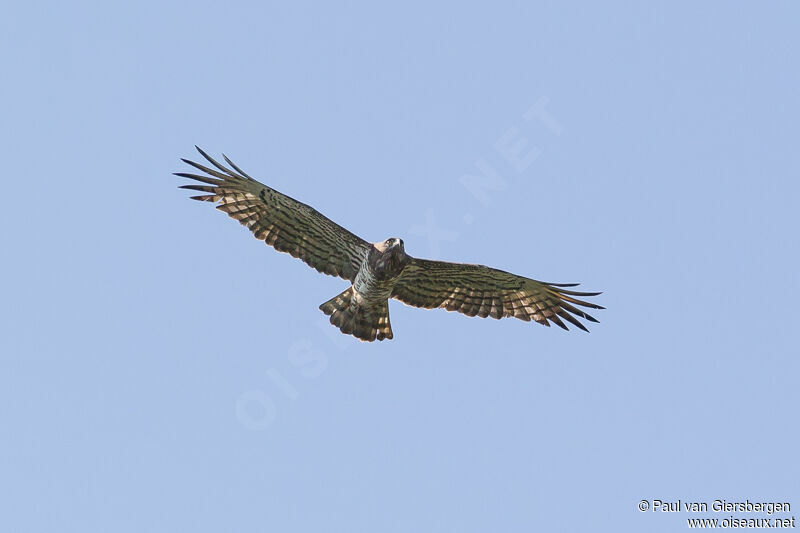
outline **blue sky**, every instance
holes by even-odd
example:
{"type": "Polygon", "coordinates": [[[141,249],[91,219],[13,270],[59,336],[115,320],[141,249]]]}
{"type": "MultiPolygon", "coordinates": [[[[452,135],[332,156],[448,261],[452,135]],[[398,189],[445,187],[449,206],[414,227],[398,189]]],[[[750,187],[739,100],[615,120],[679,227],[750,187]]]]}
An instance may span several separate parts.
{"type": "Polygon", "coordinates": [[[685,529],[688,513],[638,512],[641,499],[788,501],[800,507],[798,352],[798,237],[799,10],[794,3],[514,3],[377,6],[372,3],[143,3],[124,5],[95,2],[14,4],[0,22],[5,206],[0,211],[4,302],[0,309],[0,498],[2,531],[673,531],[685,529]],[[338,333],[316,307],[347,287],[254,240],[240,225],[179,190],[180,157],[196,157],[195,143],[215,155],[224,152],[255,178],[314,207],[370,242],[400,236],[411,255],[486,264],[527,276],[605,291],[590,335],[513,320],[483,320],[389,303],[395,340],[365,345],[338,333]]]}

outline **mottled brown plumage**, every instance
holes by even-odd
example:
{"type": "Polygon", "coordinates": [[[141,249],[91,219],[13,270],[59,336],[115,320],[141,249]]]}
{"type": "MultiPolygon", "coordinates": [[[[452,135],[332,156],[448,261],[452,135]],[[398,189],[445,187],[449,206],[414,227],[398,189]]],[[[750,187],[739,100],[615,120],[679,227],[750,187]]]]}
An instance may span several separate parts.
{"type": "Polygon", "coordinates": [[[196,146],[199,151],[218,171],[186,159],[181,160],[208,175],[207,176],[181,172],[174,175],[196,180],[208,185],[185,185],[180,188],[203,192],[208,194],[191,197],[192,199],[219,203],[218,208],[251,230],[256,238],[264,241],[279,251],[288,253],[302,260],[322,273],[341,277],[352,282],[366,254],[372,245],[333,222],[314,209],[258,182],[242,171],[225,156],[226,161],[235,171],[227,168],[217,162],[196,146]]]}
{"type": "Polygon", "coordinates": [[[457,311],[468,316],[490,317],[494,318],[513,317],[526,321],[533,320],[549,327],[549,320],[568,330],[561,318],[586,331],[585,327],[575,316],[597,323],[592,316],[579,309],[575,305],[603,310],[601,306],[574,298],[595,296],[601,293],[571,291],[566,289],[577,284],[556,284],[537,281],[481,265],[442,262],[414,258],[405,268],[394,285],[392,297],[412,306],[424,308],[444,308],[450,311],[457,311]]]}
{"type": "Polygon", "coordinates": [[[549,326],[550,321],[567,330],[564,320],[586,331],[578,317],[596,323],[594,318],[576,306],[599,309],[604,307],[575,298],[596,296],[601,293],[568,290],[573,284],[545,283],[481,265],[442,262],[413,258],[405,253],[403,240],[395,238],[372,244],[336,224],[314,209],[254,180],[223,155],[230,168],[226,168],[197,147],[200,153],[215,169],[184,159],[186,163],[205,174],[179,173],[175,175],[199,181],[205,185],[185,185],[180,187],[204,193],[192,199],[219,203],[218,208],[250,229],[256,237],[278,250],[299,258],[322,273],[341,277],[351,282],[351,287],[319,307],[341,331],[366,341],[393,339],[388,309],[388,298],[394,298],[412,306],[424,308],[442,308],[472,316],[499,318],[512,317],[549,326]]]}

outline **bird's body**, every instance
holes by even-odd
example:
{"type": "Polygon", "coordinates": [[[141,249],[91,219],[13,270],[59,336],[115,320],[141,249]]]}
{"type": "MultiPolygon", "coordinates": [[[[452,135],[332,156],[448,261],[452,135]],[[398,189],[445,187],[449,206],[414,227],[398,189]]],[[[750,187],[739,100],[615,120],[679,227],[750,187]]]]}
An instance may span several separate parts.
{"type": "Polygon", "coordinates": [[[188,164],[206,174],[175,173],[205,184],[181,186],[188,189],[207,193],[192,199],[219,202],[218,207],[250,229],[256,237],[279,250],[299,258],[322,273],[341,277],[351,282],[351,287],[319,307],[341,331],[365,341],[391,339],[393,335],[389,318],[388,300],[394,298],[414,307],[443,308],[472,316],[499,318],[513,317],[546,325],[551,321],[566,329],[563,319],[582,329],[586,329],[575,317],[597,321],[574,305],[602,309],[599,305],[579,300],[575,296],[585,297],[600,294],[573,291],[565,289],[574,285],[545,283],[481,265],[424,260],[408,256],[401,238],[392,238],[376,243],[369,243],[336,224],[308,205],[299,202],[249,177],[226,157],[231,170],[197,149],[218,171],[185,159],[188,164]]]}
{"type": "Polygon", "coordinates": [[[405,254],[403,241],[397,238],[392,238],[380,243],[374,243],[367,253],[366,259],[362,263],[351,287],[336,297],[321,305],[320,309],[327,315],[331,315],[331,323],[340,328],[342,332],[353,335],[362,340],[380,340],[393,338],[388,310],[388,301],[405,266],[410,263],[411,258],[405,254]]]}

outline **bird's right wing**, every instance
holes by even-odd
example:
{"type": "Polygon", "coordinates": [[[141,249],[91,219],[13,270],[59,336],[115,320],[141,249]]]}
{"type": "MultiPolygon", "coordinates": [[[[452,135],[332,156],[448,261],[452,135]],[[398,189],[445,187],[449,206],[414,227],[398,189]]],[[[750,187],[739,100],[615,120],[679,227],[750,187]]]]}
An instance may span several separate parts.
{"type": "Polygon", "coordinates": [[[181,160],[201,171],[204,175],[180,172],[175,175],[198,181],[207,185],[185,185],[180,188],[208,193],[191,199],[220,203],[217,207],[249,229],[257,239],[262,240],[276,249],[300,259],[320,272],[354,281],[359,268],[372,245],[329,219],[311,207],[262,184],[246,174],[225,156],[225,160],[233,169],[223,166],[197,147],[201,155],[218,170],[215,170],[186,159],[181,160]]]}
{"type": "Polygon", "coordinates": [[[442,262],[413,258],[410,264],[403,269],[393,289],[392,297],[412,306],[424,308],[444,308],[449,311],[457,311],[469,316],[500,318],[513,317],[526,321],[532,320],[547,326],[550,320],[564,329],[568,329],[562,319],[581,329],[587,329],[576,317],[593,322],[598,321],[575,305],[602,310],[601,306],[575,298],[575,296],[588,297],[601,294],[566,290],[576,284],[557,284],[541,282],[482,265],[442,262]]]}

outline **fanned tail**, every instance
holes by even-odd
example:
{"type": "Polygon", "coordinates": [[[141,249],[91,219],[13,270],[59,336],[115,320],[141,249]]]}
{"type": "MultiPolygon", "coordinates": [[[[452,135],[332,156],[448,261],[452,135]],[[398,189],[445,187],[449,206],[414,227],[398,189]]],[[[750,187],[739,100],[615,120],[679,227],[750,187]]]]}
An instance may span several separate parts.
{"type": "Polygon", "coordinates": [[[370,342],[376,340],[393,339],[393,334],[389,318],[388,300],[368,305],[354,301],[354,289],[351,287],[340,294],[319,306],[323,313],[330,316],[330,323],[339,328],[342,333],[352,335],[361,340],[370,342]]]}

